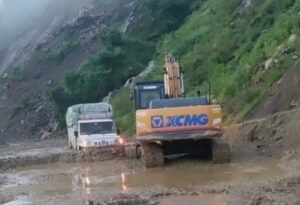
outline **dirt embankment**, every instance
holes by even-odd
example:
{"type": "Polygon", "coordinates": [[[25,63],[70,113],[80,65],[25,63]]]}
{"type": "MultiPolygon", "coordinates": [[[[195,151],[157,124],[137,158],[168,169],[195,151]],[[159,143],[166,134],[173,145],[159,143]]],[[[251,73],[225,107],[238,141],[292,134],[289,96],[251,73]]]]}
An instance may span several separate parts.
{"type": "Polygon", "coordinates": [[[300,104],[300,60],[273,86],[273,88],[268,91],[257,106],[250,112],[246,118],[248,120],[259,118],[274,114],[278,112],[287,111],[293,109],[300,104]]]}
{"type": "Polygon", "coordinates": [[[232,147],[233,152],[237,152],[236,157],[245,157],[250,156],[254,154],[268,156],[281,157],[287,153],[285,152],[299,148],[300,144],[299,130],[300,124],[300,109],[297,107],[296,109],[288,111],[282,112],[262,118],[254,120],[246,121],[243,123],[231,126],[226,128],[225,137],[228,140],[232,147]]]}
{"type": "Polygon", "coordinates": [[[114,153],[110,150],[86,152],[78,152],[74,150],[68,149],[67,139],[51,139],[43,141],[26,141],[23,143],[14,143],[2,146],[0,146],[0,172],[4,172],[10,169],[18,168],[22,167],[26,167],[34,165],[49,164],[59,162],[64,163],[97,162],[109,160],[115,160],[124,159],[123,153],[114,153]]]}

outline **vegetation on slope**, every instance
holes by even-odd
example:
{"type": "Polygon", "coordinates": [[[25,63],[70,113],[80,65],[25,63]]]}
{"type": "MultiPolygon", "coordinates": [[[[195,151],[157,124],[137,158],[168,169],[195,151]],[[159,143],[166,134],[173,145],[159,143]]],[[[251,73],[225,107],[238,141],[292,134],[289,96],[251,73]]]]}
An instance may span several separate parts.
{"type": "MultiPolygon", "coordinates": [[[[193,0],[183,1],[169,1],[143,0],[136,3],[143,5],[145,12],[141,20],[142,26],[139,25],[130,32],[130,36],[110,28],[100,31],[99,35],[103,42],[103,48],[96,54],[90,57],[82,64],[77,73],[69,73],[64,77],[63,84],[48,92],[54,105],[56,116],[63,128],[64,126],[64,116],[68,106],[80,103],[90,103],[99,101],[111,91],[121,87],[129,77],[135,76],[145,68],[147,64],[153,57],[155,49],[155,45],[162,35],[179,28],[182,24],[186,16],[190,14],[193,0]]],[[[116,123],[124,130],[134,131],[132,111],[130,104],[129,99],[124,96],[130,91],[119,92],[118,96],[123,96],[120,101],[116,99],[112,101],[116,112],[116,123]]]]}
{"type": "Polygon", "coordinates": [[[68,106],[80,103],[87,103],[98,102],[112,90],[119,88],[125,83],[126,79],[137,74],[142,71],[144,67],[151,58],[153,53],[154,48],[152,44],[139,40],[128,37],[113,29],[107,28],[99,34],[103,42],[103,48],[97,53],[89,57],[81,66],[77,72],[71,72],[66,75],[62,86],[57,87],[50,92],[50,96],[54,103],[56,114],[61,124],[64,125],[64,115],[68,106]]]}
{"type": "MultiPolygon", "coordinates": [[[[300,2],[295,0],[267,0],[263,1],[255,0],[251,1],[251,5],[246,5],[242,0],[195,0],[193,12],[179,29],[164,36],[158,44],[156,54],[156,67],[147,79],[162,79],[163,56],[168,53],[174,54],[180,62],[185,74],[185,80],[187,96],[195,96],[198,90],[205,94],[208,80],[212,82],[212,92],[215,99],[223,105],[225,117],[230,120],[238,120],[243,118],[256,104],[267,89],[271,87],[294,62],[300,55],[300,15],[300,2]]],[[[121,95],[116,94],[113,98],[127,98],[123,90],[121,95]]],[[[126,122],[120,127],[127,127],[131,122],[126,122]]],[[[114,108],[118,114],[118,108],[114,108]]]]}
{"type": "MultiPolygon", "coordinates": [[[[212,82],[212,92],[215,100],[223,105],[225,109],[225,117],[230,118],[236,117],[241,118],[246,115],[259,100],[266,90],[273,85],[294,62],[300,54],[300,16],[300,2],[295,0],[268,0],[262,1],[254,0],[248,5],[242,0],[159,0],[140,0],[135,3],[143,5],[144,11],[138,25],[130,29],[130,36],[109,28],[100,32],[99,36],[103,43],[103,48],[97,53],[89,57],[75,72],[66,74],[61,85],[48,92],[53,102],[57,118],[63,128],[65,112],[68,106],[79,103],[98,102],[111,91],[122,86],[126,79],[137,74],[145,68],[149,60],[154,58],[156,62],[156,68],[146,79],[162,79],[162,62],[165,55],[170,52],[178,59],[185,73],[186,96],[195,96],[199,89],[202,93],[206,93],[208,80],[212,82]]],[[[130,134],[134,134],[134,113],[130,97],[130,89],[122,89],[112,96],[116,122],[119,127],[130,134]]],[[[50,55],[45,56],[41,53],[35,54],[32,59],[39,61],[50,58],[58,61],[64,58],[71,50],[77,46],[76,38],[72,38],[50,55]]],[[[14,70],[13,77],[21,78],[23,67],[19,67],[14,70]]]]}
{"type": "MultiPolygon", "coordinates": [[[[281,1],[277,0],[257,1],[252,1],[252,5],[248,8],[242,6],[241,1],[233,0],[221,0],[219,1],[202,1],[187,22],[178,30],[170,34],[163,39],[158,49],[158,59],[162,59],[166,52],[172,52],[180,61],[186,76],[187,96],[195,95],[196,91],[205,87],[208,80],[212,81],[213,87],[212,91],[215,97],[220,102],[226,106],[227,112],[236,114],[255,101],[259,98],[264,90],[269,87],[280,78],[284,71],[290,67],[293,62],[292,58],[300,52],[299,48],[300,20],[299,12],[300,6],[299,2],[293,0],[281,1]],[[272,64],[267,68],[264,64],[265,61],[272,58],[272,64]],[[294,35],[296,39],[289,43],[289,38],[294,35]],[[234,106],[230,106],[230,102],[234,102],[234,106]]],[[[157,67],[162,67],[160,63],[157,67]]]]}

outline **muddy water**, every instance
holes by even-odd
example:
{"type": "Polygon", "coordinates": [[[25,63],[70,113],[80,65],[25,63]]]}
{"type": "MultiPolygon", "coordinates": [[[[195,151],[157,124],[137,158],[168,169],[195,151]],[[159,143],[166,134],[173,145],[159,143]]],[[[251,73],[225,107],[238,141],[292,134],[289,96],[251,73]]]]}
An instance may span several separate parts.
{"type": "Polygon", "coordinates": [[[214,195],[206,194],[208,195],[190,196],[170,196],[165,198],[161,200],[160,205],[226,205],[226,197],[225,197],[221,195],[214,195]]]}
{"type": "MultiPolygon", "coordinates": [[[[207,185],[214,185],[220,183],[246,183],[264,180],[282,175],[284,171],[278,166],[278,162],[271,159],[260,159],[250,162],[245,162],[226,164],[212,164],[208,162],[203,162],[188,160],[176,160],[162,168],[150,169],[146,170],[141,168],[134,171],[125,166],[123,161],[112,161],[93,163],[69,164],[56,163],[56,164],[34,166],[15,170],[0,175],[0,197],[13,197],[13,201],[9,204],[39,204],[43,202],[43,204],[70,204],[89,199],[93,196],[104,198],[120,192],[128,192],[140,190],[145,190],[157,186],[181,188],[189,191],[207,185]]],[[[168,204],[174,200],[180,201],[180,199],[168,199],[164,204],[168,204]]],[[[217,204],[223,204],[218,202],[213,198],[206,198],[202,200],[215,200],[217,204]]],[[[192,202],[186,204],[194,204],[192,202]]]]}

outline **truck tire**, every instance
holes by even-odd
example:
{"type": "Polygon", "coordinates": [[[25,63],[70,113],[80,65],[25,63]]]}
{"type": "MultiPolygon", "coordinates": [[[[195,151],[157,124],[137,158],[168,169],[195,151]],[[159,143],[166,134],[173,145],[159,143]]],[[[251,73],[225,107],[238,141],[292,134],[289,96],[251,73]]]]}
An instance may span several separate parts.
{"type": "Polygon", "coordinates": [[[125,146],[125,153],[127,157],[133,159],[138,158],[137,149],[137,145],[135,144],[129,144],[125,146]]]}
{"type": "Polygon", "coordinates": [[[164,157],[163,153],[162,146],[159,145],[155,143],[149,142],[143,142],[141,143],[142,159],[146,168],[149,168],[160,167],[164,165],[164,157]]]}
{"type": "Polygon", "coordinates": [[[211,144],[212,148],[212,159],[213,163],[227,163],[231,162],[231,157],[232,157],[230,148],[228,143],[225,141],[221,139],[213,139],[211,144]]]}
{"type": "Polygon", "coordinates": [[[72,145],[71,141],[68,141],[68,145],[71,150],[73,149],[73,145],[72,145]]]}

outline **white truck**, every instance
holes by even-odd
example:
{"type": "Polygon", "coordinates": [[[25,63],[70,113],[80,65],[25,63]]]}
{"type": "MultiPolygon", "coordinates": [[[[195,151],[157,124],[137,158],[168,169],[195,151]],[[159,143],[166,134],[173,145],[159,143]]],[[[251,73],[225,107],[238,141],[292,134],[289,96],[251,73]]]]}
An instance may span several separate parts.
{"type": "Polygon", "coordinates": [[[106,103],[95,103],[93,104],[82,104],[76,105],[69,107],[66,115],[66,119],[68,134],[69,147],[73,149],[80,150],[91,148],[112,147],[119,147],[124,145],[124,140],[119,136],[119,132],[116,128],[114,121],[112,119],[113,113],[111,105],[106,103]]]}

